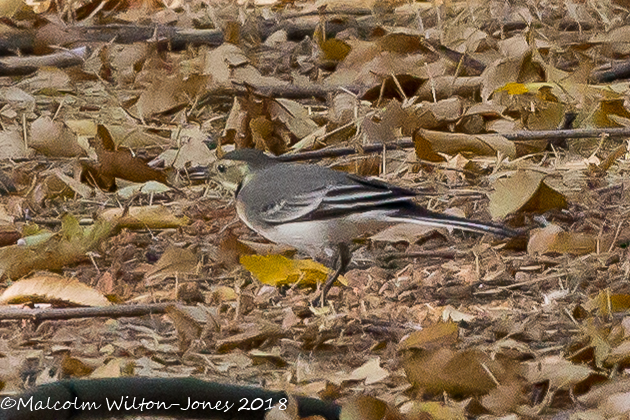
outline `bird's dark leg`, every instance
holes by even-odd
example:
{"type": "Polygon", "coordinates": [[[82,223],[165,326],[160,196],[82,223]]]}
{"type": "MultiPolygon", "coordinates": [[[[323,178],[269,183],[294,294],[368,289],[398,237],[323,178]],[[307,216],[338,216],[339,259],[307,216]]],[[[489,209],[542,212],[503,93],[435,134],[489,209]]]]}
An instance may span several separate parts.
{"type": "Polygon", "coordinates": [[[326,303],[326,295],[339,276],[345,274],[347,268],[351,260],[351,253],[348,245],[344,243],[337,244],[336,254],[334,260],[335,271],[329,275],[323,287],[320,295],[313,303],[314,307],[319,305],[324,306],[326,303]]]}

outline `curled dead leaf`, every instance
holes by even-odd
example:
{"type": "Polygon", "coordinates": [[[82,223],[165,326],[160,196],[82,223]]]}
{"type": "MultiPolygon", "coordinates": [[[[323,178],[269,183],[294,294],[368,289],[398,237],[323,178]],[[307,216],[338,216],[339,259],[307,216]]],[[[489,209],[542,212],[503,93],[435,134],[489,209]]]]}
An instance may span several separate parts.
{"type": "Polygon", "coordinates": [[[567,232],[557,225],[549,225],[544,228],[534,230],[530,237],[527,248],[528,254],[532,255],[541,255],[547,253],[556,253],[578,255],[583,255],[595,252],[608,250],[612,242],[612,238],[598,238],[598,236],[581,233],[567,232]]]}
{"type": "Polygon", "coordinates": [[[497,181],[494,186],[495,190],[490,195],[489,211],[493,219],[499,219],[503,218],[509,214],[519,211],[529,211],[540,213],[553,209],[566,208],[568,203],[564,196],[550,187],[544,182],[545,174],[533,171],[518,170],[511,176],[497,181]]]}
{"type": "Polygon", "coordinates": [[[99,292],[75,279],[68,278],[50,273],[42,273],[27,279],[16,282],[4,291],[0,297],[0,303],[7,304],[11,304],[29,302],[63,303],[67,305],[90,306],[108,306],[112,304],[99,292]]]}
{"type": "Polygon", "coordinates": [[[514,144],[501,135],[495,134],[472,135],[459,133],[448,133],[419,129],[413,136],[417,157],[420,159],[432,161],[446,161],[439,153],[454,155],[458,154],[480,156],[494,156],[500,153],[505,156],[513,158],[516,157],[516,149],[514,144]]]}
{"type": "Polygon", "coordinates": [[[174,228],[187,225],[191,222],[188,217],[183,215],[177,215],[172,208],[160,205],[152,205],[154,206],[131,207],[127,209],[109,209],[100,214],[99,218],[106,221],[116,224],[118,228],[141,229],[145,228],[156,229],[174,228]]]}

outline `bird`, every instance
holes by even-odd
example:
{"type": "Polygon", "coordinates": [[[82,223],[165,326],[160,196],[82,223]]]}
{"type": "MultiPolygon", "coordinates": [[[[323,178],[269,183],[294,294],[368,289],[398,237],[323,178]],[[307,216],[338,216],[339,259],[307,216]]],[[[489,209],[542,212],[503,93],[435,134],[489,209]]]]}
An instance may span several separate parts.
{"type": "Polygon", "coordinates": [[[431,211],[416,203],[417,192],[376,179],[363,177],[314,164],[286,163],[267,155],[258,149],[235,149],[213,163],[212,172],[213,179],[235,194],[236,210],[239,217],[248,227],[270,241],[278,244],[289,245],[316,260],[325,261],[333,269],[328,277],[316,302],[324,305],[329,289],[339,276],[345,273],[351,260],[350,244],[355,239],[367,233],[373,233],[392,225],[402,223],[412,223],[430,226],[453,228],[480,233],[489,233],[502,237],[519,237],[519,232],[505,226],[472,220],[431,211]]]}

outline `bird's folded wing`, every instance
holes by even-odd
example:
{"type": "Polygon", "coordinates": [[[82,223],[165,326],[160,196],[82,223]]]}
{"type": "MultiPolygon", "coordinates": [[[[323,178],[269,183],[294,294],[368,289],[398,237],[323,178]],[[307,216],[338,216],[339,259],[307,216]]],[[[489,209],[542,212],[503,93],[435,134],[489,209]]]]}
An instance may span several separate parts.
{"type": "Polygon", "coordinates": [[[368,180],[360,180],[364,182],[355,182],[347,184],[331,185],[312,191],[292,195],[276,201],[265,209],[261,215],[265,222],[273,224],[311,220],[322,220],[375,210],[391,210],[394,203],[409,201],[415,193],[380,183],[373,183],[368,180]]]}
{"type": "Polygon", "coordinates": [[[272,224],[281,224],[296,221],[310,214],[320,206],[322,200],[325,195],[325,189],[322,189],[299,194],[293,194],[287,198],[279,198],[263,208],[259,215],[263,221],[272,224]]]}

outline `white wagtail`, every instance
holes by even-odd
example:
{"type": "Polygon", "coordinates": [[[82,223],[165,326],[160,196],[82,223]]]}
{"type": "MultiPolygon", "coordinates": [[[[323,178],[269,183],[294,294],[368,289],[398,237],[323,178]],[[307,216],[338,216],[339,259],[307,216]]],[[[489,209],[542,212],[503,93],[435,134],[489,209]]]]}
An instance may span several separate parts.
{"type": "Polygon", "coordinates": [[[335,260],[336,270],[329,277],[322,290],[321,299],[323,304],[327,292],[339,275],[344,273],[351,259],[348,243],[360,236],[399,223],[413,223],[432,226],[454,228],[481,233],[490,233],[505,237],[519,236],[518,232],[505,227],[429,211],[413,201],[416,192],[380,181],[338,171],[312,164],[283,163],[255,149],[240,149],[228,153],[214,164],[214,178],[227,188],[235,191],[237,214],[247,226],[272,242],[288,245],[307,253],[313,258],[330,262],[335,260]]]}

